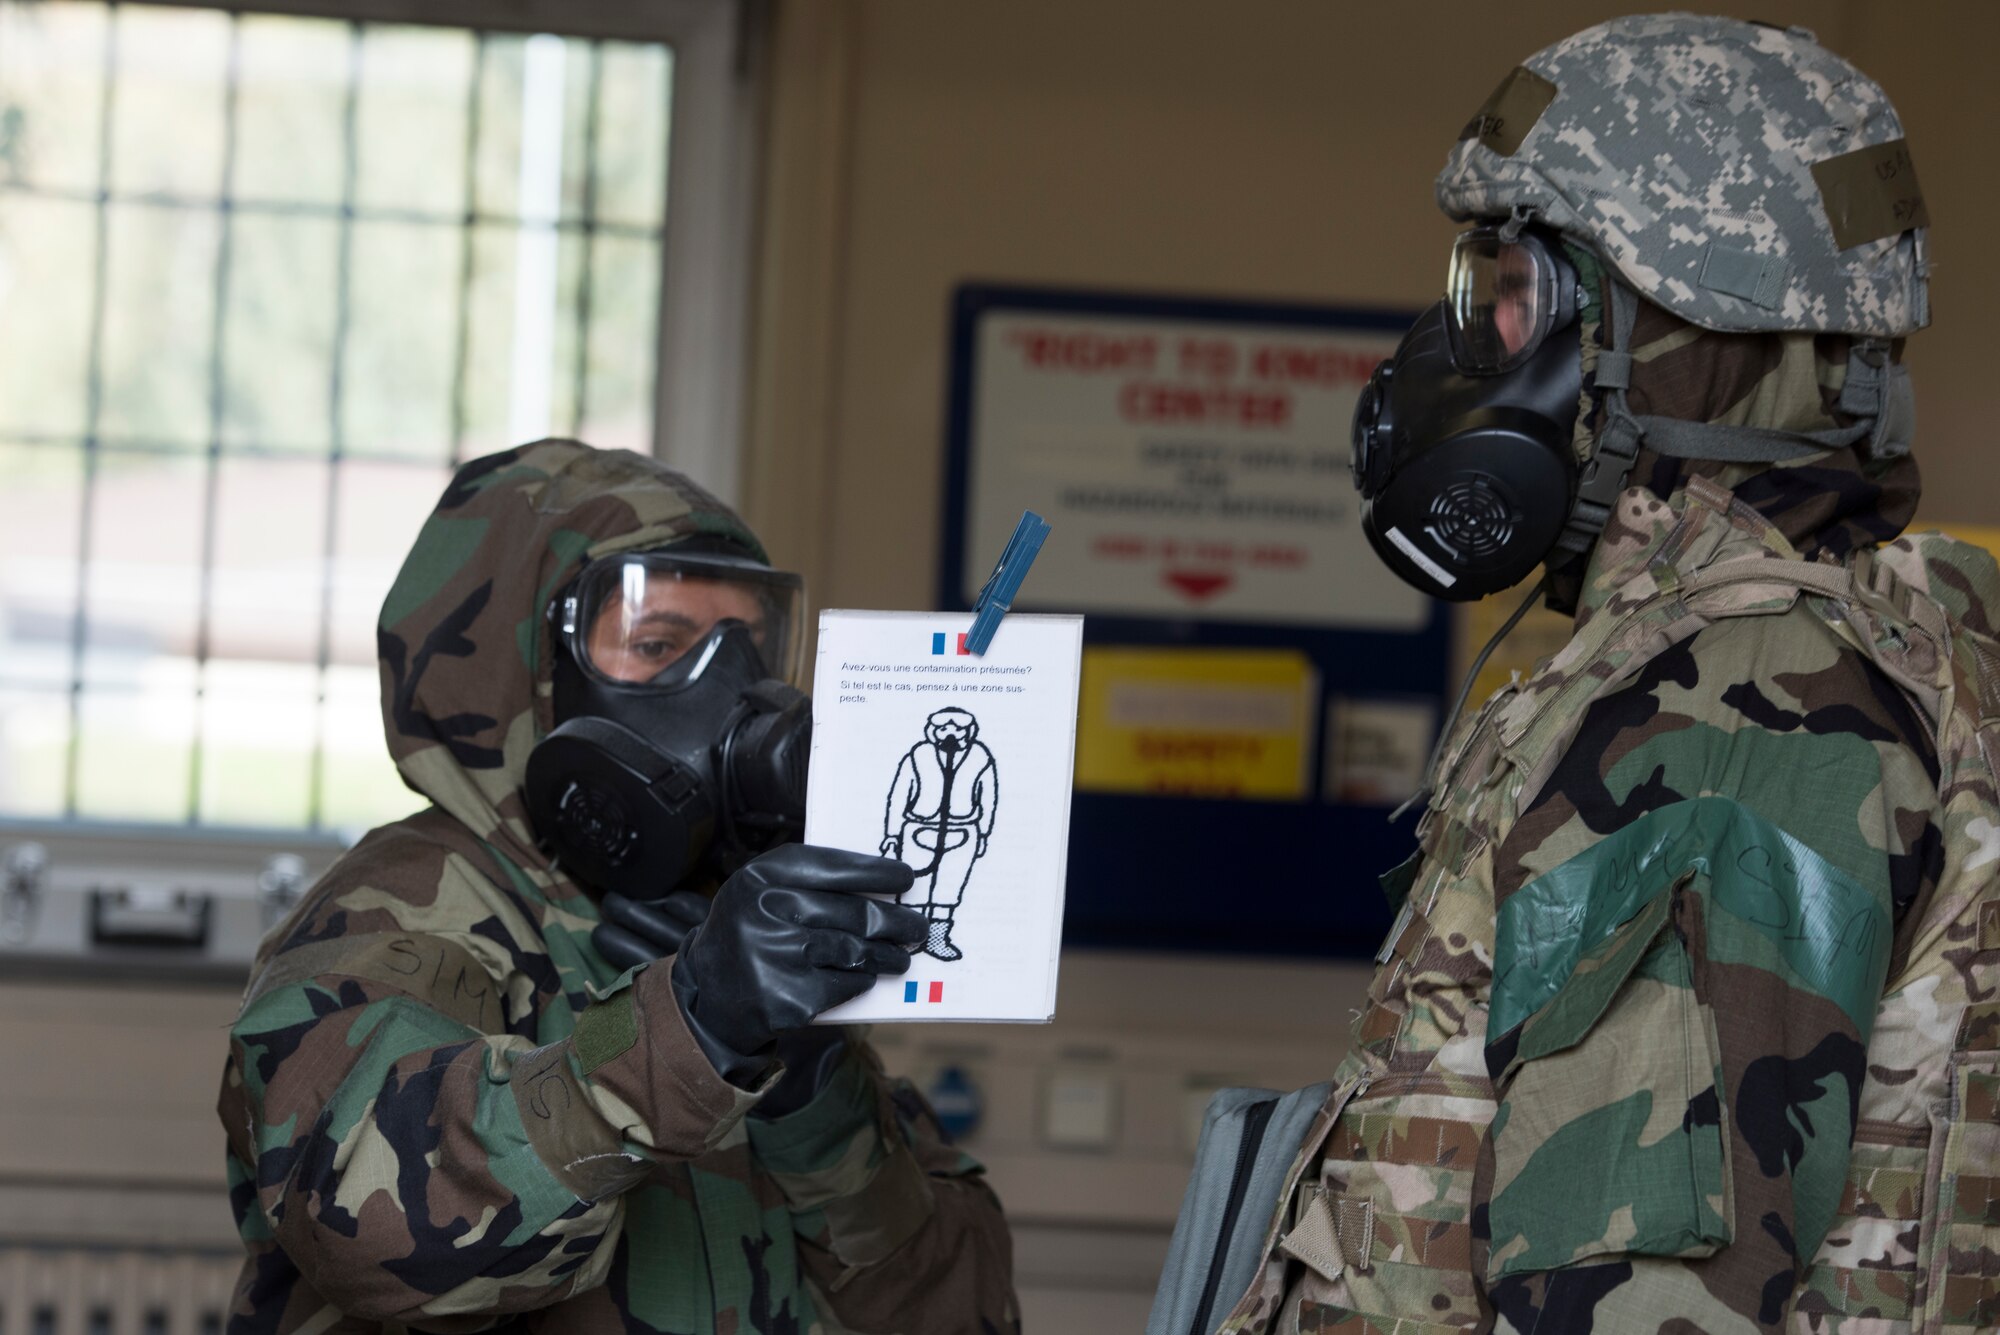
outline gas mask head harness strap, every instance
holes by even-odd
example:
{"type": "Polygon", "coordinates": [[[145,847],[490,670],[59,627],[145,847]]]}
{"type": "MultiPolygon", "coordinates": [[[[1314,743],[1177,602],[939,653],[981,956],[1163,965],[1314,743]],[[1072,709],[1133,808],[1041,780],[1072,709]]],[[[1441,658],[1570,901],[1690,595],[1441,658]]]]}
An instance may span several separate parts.
{"type": "Polygon", "coordinates": [[[794,672],[804,597],[799,579],[741,556],[676,548],[593,560],[553,602],[555,727],[530,752],[525,785],[530,818],[539,838],[563,870],[595,889],[641,900],[663,897],[696,875],[725,876],[752,856],[801,834],[811,719],[809,698],[779,675],[794,672]]]}
{"type": "Polygon", "coordinates": [[[1578,554],[1587,553],[1601,532],[1643,446],[1670,457],[1731,462],[1785,462],[1823,451],[1863,444],[1873,458],[1897,458],[1909,453],[1914,432],[1914,399],[1906,368],[1891,361],[1887,340],[1857,336],[1850,343],[1845,379],[1837,407],[1855,419],[1849,426],[1806,432],[1742,425],[1703,423],[1632,413],[1628,401],[1633,358],[1630,350],[1639,297],[1613,273],[1610,280],[1611,344],[1597,353],[1594,383],[1603,398],[1603,420],[1557,549],[1578,554]]]}

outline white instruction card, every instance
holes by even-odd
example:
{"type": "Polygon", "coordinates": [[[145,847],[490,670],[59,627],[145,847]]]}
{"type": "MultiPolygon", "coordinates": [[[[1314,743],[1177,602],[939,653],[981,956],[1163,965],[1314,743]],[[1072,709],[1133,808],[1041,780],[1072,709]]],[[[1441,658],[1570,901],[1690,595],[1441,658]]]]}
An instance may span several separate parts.
{"type": "Polygon", "coordinates": [[[1066,870],[1082,640],[1080,616],[1007,615],[982,656],[966,651],[970,613],[931,614],[832,610],[820,613],[805,841],[898,858],[913,867],[916,881],[901,901],[926,914],[929,934],[905,976],[881,978],[870,991],[825,1013],[822,1022],[965,1021],[1048,1022],[1054,1014],[1066,870]]]}

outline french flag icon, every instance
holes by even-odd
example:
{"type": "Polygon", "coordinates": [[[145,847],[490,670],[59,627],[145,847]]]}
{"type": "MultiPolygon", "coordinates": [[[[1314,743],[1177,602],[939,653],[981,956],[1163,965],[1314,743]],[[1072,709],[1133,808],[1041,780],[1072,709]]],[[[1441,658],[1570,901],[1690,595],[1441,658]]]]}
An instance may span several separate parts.
{"type": "MultiPolygon", "coordinates": [[[[919,1001],[920,991],[925,986],[914,980],[905,981],[903,1001],[907,1004],[913,1004],[919,1001]]],[[[928,991],[927,1000],[931,1003],[938,1003],[942,1001],[943,985],[941,980],[929,982],[927,986],[928,991]]]]}
{"type": "MultiPolygon", "coordinates": [[[[934,632],[931,636],[931,655],[936,656],[946,655],[948,638],[947,632],[934,632]]],[[[966,642],[968,633],[958,633],[955,638],[955,654],[960,655],[970,655],[966,642]]]]}

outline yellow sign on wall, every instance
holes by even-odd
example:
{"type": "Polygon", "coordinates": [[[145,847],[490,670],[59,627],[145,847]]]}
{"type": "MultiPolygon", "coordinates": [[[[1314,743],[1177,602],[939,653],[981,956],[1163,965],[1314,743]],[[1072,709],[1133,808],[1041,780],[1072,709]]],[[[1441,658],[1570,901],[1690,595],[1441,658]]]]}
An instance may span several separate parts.
{"type": "Polygon", "coordinates": [[[1079,790],[1302,801],[1310,790],[1311,741],[1316,731],[1318,675],[1308,656],[1295,650],[1087,647],[1084,653],[1079,708],[1076,785],[1079,790]]]}

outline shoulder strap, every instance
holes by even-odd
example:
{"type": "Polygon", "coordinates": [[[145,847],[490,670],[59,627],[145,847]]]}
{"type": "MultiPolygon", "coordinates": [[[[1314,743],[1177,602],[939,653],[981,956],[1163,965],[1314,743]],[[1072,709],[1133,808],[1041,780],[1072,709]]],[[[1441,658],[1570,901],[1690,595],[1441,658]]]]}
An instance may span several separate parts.
{"type": "Polygon", "coordinates": [[[1684,599],[1725,587],[1764,584],[1824,595],[1845,601],[1854,597],[1855,583],[1852,571],[1846,567],[1811,561],[1766,557],[1751,557],[1721,562],[1698,571],[1681,581],[1680,592],[1684,599]]]}
{"type": "Polygon", "coordinates": [[[1855,597],[1855,577],[1845,566],[1770,556],[1727,560],[1682,576],[1672,566],[1658,565],[1631,582],[1628,595],[1636,600],[1619,612],[1600,612],[1550,663],[1542,682],[1530,681],[1498,719],[1503,752],[1523,771],[1524,783],[1515,806],[1516,814],[1533,803],[1569,735],[1575,731],[1591,703],[1630,677],[1661,652],[1717,620],[1786,611],[1801,593],[1815,593],[1845,602],[1855,597]]]}

